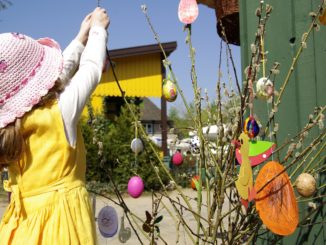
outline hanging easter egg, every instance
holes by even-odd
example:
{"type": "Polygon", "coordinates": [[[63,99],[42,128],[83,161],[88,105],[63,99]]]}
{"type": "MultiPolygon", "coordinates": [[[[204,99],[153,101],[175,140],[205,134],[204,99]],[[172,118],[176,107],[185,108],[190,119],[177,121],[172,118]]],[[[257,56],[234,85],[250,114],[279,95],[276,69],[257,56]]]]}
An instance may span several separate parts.
{"type": "Polygon", "coordinates": [[[319,16],[319,20],[322,25],[326,25],[326,9],[324,9],[322,14],[319,16]]]}
{"type": "Polygon", "coordinates": [[[177,90],[176,86],[171,80],[167,79],[166,78],[163,82],[163,95],[166,100],[170,102],[174,102],[176,100],[177,96],[177,90]]]}
{"type": "Polygon", "coordinates": [[[194,190],[198,190],[199,188],[199,181],[200,177],[197,175],[196,175],[192,177],[191,181],[190,185],[191,183],[191,188],[194,190]]]}
{"type": "MultiPolygon", "coordinates": [[[[265,141],[255,141],[251,140],[253,141],[249,141],[249,158],[251,166],[255,166],[267,160],[273,152],[276,146],[273,142],[265,141]]],[[[236,158],[239,164],[243,163],[242,162],[242,157],[240,152],[240,148],[237,148],[235,152],[236,152],[236,158]]]]}
{"type": "Polygon", "coordinates": [[[179,4],[178,11],[178,16],[180,21],[185,24],[190,24],[194,22],[197,18],[199,13],[198,5],[196,0],[181,0],[179,4]]]}
{"type": "Polygon", "coordinates": [[[182,164],[183,162],[183,158],[182,154],[178,151],[174,153],[172,157],[172,162],[174,165],[178,165],[177,166],[182,164]]]}
{"type": "Polygon", "coordinates": [[[298,225],[299,219],[298,207],[296,199],[289,177],[286,172],[284,167],[276,161],[270,161],[264,165],[262,169],[260,170],[256,179],[255,188],[257,193],[255,199],[256,209],[261,219],[268,229],[270,229],[273,233],[284,236],[292,234],[296,229],[298,225]]]}
{"type": "Polygon", "coordinates": [[[128,185],[128,191],[129,195],[133,197],[134,198],[138,198],[142,193],[144,189],[144,184],[142,178],[138,176],[134,176],[129,180],[128,185]]]}
{"type": "Polygon", "coordinates": [[[191,138],[190,147],[192,153],[195,154],[199,154],[200,152],[200,141],[198,136],[193,136],[195,137],[191,138]]]}
{"type": "Polygon", "coordinates": [[[131,147],[132,151],[136,154],[141,153],[139,152],[143,151],[143,149],[144,147],[142,142],[141,139],[137,138],[134,138],[131,143],[131,147]]]}
{"type": "Polygon", "coordinates": [[[259,79],[256,84],[256,89],[257,95],[259,98],[266,99],[270,98],[274,93],[274,86],[272,82],[268,79],[265,77],[263,77],[259,79]]]}
{"type": "Polygon", "coordinates": [[[295,186],[299,194],[303,197],[310,197],[315,193],[316,189],[316,182],[313,176],[307,173],[303,173],[299,175],[295,182],[295,186]]]}
{"type": "Polygon", "coordinates": [[[243,131],[252,139],[258,135],[259,133],[259,126],[257,122],[252,115],[245,120],[244,125],[243,131]]]}

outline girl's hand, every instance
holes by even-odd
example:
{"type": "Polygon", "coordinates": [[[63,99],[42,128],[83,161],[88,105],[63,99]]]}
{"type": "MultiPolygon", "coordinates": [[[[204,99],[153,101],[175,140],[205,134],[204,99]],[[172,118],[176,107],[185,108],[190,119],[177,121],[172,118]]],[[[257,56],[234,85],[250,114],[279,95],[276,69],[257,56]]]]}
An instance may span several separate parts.
{"type": "Polygon", "coordinates": [[[110,20],[108,15],[105,9],[98,7],[93,11],[92,16],[91,26],[101,26],[106,29],[107,29],[110,23],[110,20]]]}
{"type": "Polygon", "coordinates": [[[84,19],[81,24],[80,30],[76,38],[78,40],[85,46],[87,42],[88,38],[89,31],[91,27],[92,17],[92,13],[89,13],[84,19]]]}

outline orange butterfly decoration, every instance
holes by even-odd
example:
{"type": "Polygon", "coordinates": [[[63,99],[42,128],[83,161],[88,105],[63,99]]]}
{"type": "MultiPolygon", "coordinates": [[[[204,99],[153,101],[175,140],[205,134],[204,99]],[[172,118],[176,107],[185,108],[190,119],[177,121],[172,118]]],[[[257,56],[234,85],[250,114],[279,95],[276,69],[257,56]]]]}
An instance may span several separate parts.
{"type": "Polygon", "coordinates": [[[260,171],[255,182],[255,189],[257,192],[255,200],[256,202],[256,208],[260,217],[265,225],[269,229],[274,233],[279,235],[286,236],[291,234],[296,230],[299,220],[298,208],[294,191],[289,178],[283,166],[277,162],[273,161],[269,161],[260,171]]]}

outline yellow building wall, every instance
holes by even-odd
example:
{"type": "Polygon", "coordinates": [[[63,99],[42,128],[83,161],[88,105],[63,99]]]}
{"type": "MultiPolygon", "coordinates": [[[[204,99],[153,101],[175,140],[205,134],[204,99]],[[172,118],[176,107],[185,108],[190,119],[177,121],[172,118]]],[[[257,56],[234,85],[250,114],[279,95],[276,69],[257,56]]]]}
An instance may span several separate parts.
{"type": "MultiPolygon", "coordinates": [[[[127,97],[162,97],[162,80],[161,61],[161,57],[159,53],[155,54],[152,54],[113,59],[114,68],[121,87],[127,97]]],[[[115,80],[111,68],[109,68],[102,76],[100,83],[92,94],[91,99],[94,112],[99,113],[103,112],[103,97],[108,96],[121,96],[121,93],[115,80]]],[[[87,116],[87,111],[85,108],[83,115],[87,116]]]]}

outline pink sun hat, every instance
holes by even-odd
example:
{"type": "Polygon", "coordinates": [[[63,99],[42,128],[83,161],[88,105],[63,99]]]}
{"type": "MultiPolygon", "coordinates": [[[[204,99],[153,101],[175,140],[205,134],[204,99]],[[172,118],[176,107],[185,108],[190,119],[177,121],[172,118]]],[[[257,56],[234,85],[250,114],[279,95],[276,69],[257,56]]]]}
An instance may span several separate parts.
{"type": "Polygon", "coordinates": [[[17,33],[4,33],[0,35],[0,128],[4,128],[9,124],[21,117],[40,101],[41,97],[47,94],[49,90],[53,87],[61,72],[63,64],[63,59],[61,49],[57,42],[49,38],[44,38],[35,40],[25,35],[17,33]]]}

